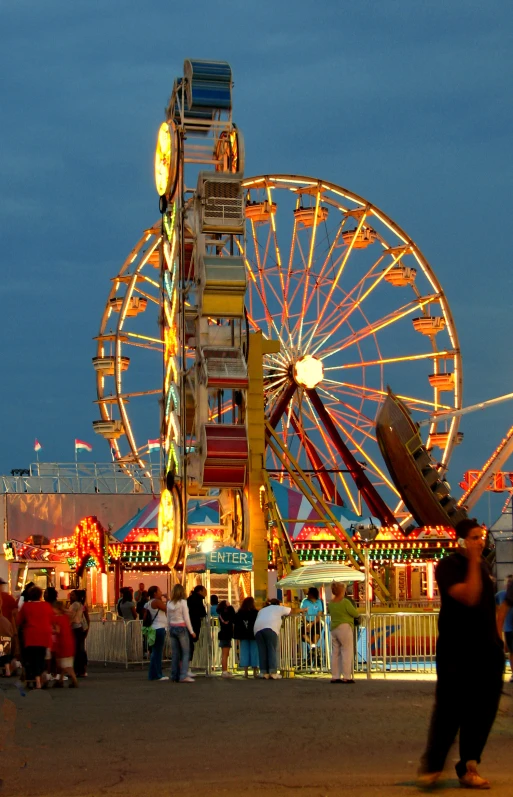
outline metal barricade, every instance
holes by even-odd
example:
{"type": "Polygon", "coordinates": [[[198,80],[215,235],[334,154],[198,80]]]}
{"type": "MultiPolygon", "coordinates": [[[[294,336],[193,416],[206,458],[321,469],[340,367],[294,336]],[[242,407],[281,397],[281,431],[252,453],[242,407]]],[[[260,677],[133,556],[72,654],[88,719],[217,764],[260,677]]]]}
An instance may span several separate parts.
{"type": "Polygon", "coordinates": [[[357,632],[355,663],[355,672],[398,673],[409,673],[434,674],[436,670],[436,649],[438,613],[432,612],[420,613],[393,612],[395,613],[371,614],[369,625],[366,616],[361,617],[361,625],[357,632]],[[370,662],[366,661],[370,650],[370,662]]]}
{"type": "MultiPolygon", "coordinates": [[[[360,624],[355,630],[354,672],[359,673],[375,674],[406,673],[434,674],[436,670],[435,662],[438,612],[391,612],[371,614],[370,618],[360,615],[360,624]]],[[[283,620],[280,636],[280,669],[284,675],[301,674],[317,675],[328,674],[331,669],[331,643],[330,618],[319,614],[313,621],[302,615],[290,615],[283,620]]],[[[127,621],[114,617],[110,620],[92,620],[86,642],[88,656],[91,661],[107,664],[142,665],[149,659],[142,632],[142,624],[139,620],[127,621]]],[[[218,619],[212,618],[209,623],[204,619],[199,639],[196,643],[191,667],[209,674],[220,672],[221,652],[218,641],[218,619]]],[[[239,658],[239,643],[233,640],[228,665],[231,671],[237,670],[239,658]]],[[[170,639],[167,632],[162,660],[169,661],[171,657],[170,639]]]]}

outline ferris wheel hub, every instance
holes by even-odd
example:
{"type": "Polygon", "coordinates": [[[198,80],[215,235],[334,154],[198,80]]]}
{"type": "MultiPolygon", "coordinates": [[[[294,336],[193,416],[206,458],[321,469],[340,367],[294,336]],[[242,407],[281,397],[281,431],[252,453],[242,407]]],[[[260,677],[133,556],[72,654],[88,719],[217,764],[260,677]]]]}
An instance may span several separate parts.
{"type": "Polygon", "coordinates": [[[293,369],[293,373],[294,379],[298,385],[307,389],[312,389],[316,387],[322,382],[324,375],[324,368],[321,360],[311,355],[305,355],[295,362],[293,369]]]}

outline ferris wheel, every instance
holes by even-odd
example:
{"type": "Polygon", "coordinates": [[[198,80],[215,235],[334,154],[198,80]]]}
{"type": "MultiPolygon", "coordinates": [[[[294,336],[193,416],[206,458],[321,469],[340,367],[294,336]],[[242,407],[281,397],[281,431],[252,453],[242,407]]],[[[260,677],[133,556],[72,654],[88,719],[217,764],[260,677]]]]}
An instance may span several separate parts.
{"type": "MultiPolygon", "coordinates": [[[[361,512],[354,468],[361,465],[360,478],[368,481],[368,506],[385,522],[408,515],[383,465],[376,443],[374,421],[390,385],[418,419],[431,416],[425,442],[445,470],[454,447],[460,440],[457,415],[442,423],[436,415],[462,406],[462,366],[457,333],[444,291],[428,262],[411,238],[386,214],[366,200],[338,185],[314,178],[291,175],[268,175],[245,180],[247,226],[245,260],[249,278],[247,305],[249,325],[280,341],[280,352],[265,359],[267,414],[289,451],[304,467],[316,473],[326,498],[361,512]],[[373,499],[373,488],[393,512],[388,513],[378,499],[373,499]]],[[[272,468],[272,455],[268,457],[268,467],[272,468]]]]}
{"type": "MultiPolygon", "coordinates": [[[[390,385],[418,420],[431,417],[424,440],[444,469],[458,440],[459,416],[437,421],[436,414],[461,408],[462,368],[457,333],[444,291],[427,260],[409,236],[378,208],[349,190],[321,179],[288,175],[269,175],[244,179],[246,234],[235,239],[237,251],[222,251],[223,256],[241,255],[246,266],[248,287],[246,298],[247,328],[279,341],[280,352],[264,356],[266,414],[289,452],[304,469],[315,474],[326,498],[361,514],[360,485],[355,484],[351,456],[395,518],[407,515],[380,458],[374,430],[374,421],[390,385]]],[[[163,306],[158,273],[162,227],[160,222],[144,232],[114,278],[102,318],[94,363],[101,420],[94,427],[109,440],[115,460],[147,470],[151,464],[151,440],[159,437],[163,344],[158,325],[163,306]]],[[[269,449],[266,465],[280,481],[286,478],[275,455],[269,449]]],[[[208,416],[228,414],[231,410],[219,395],[207,411],[208,416]]],[[[188,410],[195,413],[193,392],[188,410]]]]}

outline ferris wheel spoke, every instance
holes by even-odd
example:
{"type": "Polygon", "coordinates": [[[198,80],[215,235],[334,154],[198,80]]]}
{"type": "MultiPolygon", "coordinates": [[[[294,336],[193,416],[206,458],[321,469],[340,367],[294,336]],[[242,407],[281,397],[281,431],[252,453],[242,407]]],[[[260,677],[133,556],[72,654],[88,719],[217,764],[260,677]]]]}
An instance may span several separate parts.
{"type": "MultiPolygon", "coordinates": [[[[363,303],[381,283],[384,278],[397,263],[400,258],[404,256],[404,252],[402,252],[393,258],[391,263],[384,268],[381,272],[374,280],[368,289],[354,301],[352,301],[347,312],[339,319],[334,327],[332,327],[327,335],[323,337],[312,352],[312,356],[321,348],[322,348],[330,336],[334,335],[350,317],[363,303]]],[[[387,253],[383,252],[368,271],[345,297],[344,302],[345,304],[358,289],[362,290],[366,280],[371,278],[376,268],[381,264],[387,253]]],[[[326,321],[328,325],[336,316],[340,307],[333,309],[326,321]]]]}
{"type": "MultiPolygon", "coordinates": [[[[284,305],[282,313],[282,326],[284,321],[284,314],[289,315],[289,308],[288,299],[291,279],[293,271],[293,264],[295,249],[295,244],[297,232],[297,222],[295,217],[293,227],[291,243],[287,267],[287,273],[284,293],[284,297],[287,297],[287,307],[284,305]]],[[[288,327],[289,339],[291,341],[291,336],[290,327],[288,327]]]]}
{"type": "Polygon", "coordinates": [[[164,349],[163,345],[159,346],[152,345],[148,343],[140,343],[133,341],[123,341],[123,345],[129,346],[137,348],[143,348],[149,350],[155,351],[161,355],[164,349]]]}
{"type": "Polygon", "coordinates": [[[150,395],[162,395],[162,388],[158,388],[158,389],[143,391],[132,392],[128,392],[120,394],[120,398],[124,400],[136,397],[140,397],[150,395]]]}
{"type": "Polygon", "coordinates": [[[155,297],[136,285],[134,288],[134,292],[144,297],[158,306],[162,303],[160,299],[155,297]]]}
{"type": "MultiPolygon", "coordinates": [[[[260,254],[260,247],[256,232],[255,224],[253,220],[251,220],[251,228],[254,250],[254,254],[256,261],[256,274],[257,272],[260,287],[259,292],[261,297],[265,296],[264,280],[260,254]]],[[[265,309],[269,336],[270,336],[272,324],[271,317],[267,307],[267,302],[265,302],[264,309],[265,309]]]]}
{"type": "Polygon", "coordinates": [[[357,236],[360,232],[368,212],[367,208],[362,214],[355,233],[352,238],[350,243],[342,259],[341,264],[333,281],[329,291],[327,301],[325,307],[329,303],[343,273],[349,258],[353,250],[354,244],[357,236]]]}
{"type": "Polygon", "coordinates": [[[278,240],[275,215],[272,211],[273,205],[272,192],[272,188],[267,182],[266,187],[266,192],[269,205],[271,209],[270,216],[270,220],[275,250],[275,254],[280,287],[282,299],[282,318],[281,320],[282,328],[285,324],[290,340],[289,315],[289,311],[287,299],[286,284],[286,280],[283,271],[282,261],[280,248],[278,240]]]}
{"type": "Polygon", "coordinates": [[[439,300],[439,295],[435,294],[424,298],[420,300],[416,300],[401,308],[394,313],[382,318],[356,333],[350,338],[346,339],[341,345],[321,355],[319,359],[323,360],[331,356],[344,350],[350,346],[360,342],[368,337],[397,322],[416,311],[439,300]]]}
{"type": "Polygon", "coordinates": [[[315,336],[319,334],[321,338],[320,342],[316,343],[316,348],[310,353],[314,355],[348,318],[356,307],[361,305],[364,300],[371,294],[374,289],[381,281],[385,275],[385,271],[380,274],[371,287],[365,293],[363,297],[359,295],[356,301],[352,300],[353,293],[361,294],[365,284],[373,275],[376,269],[381,263],[386,253],[382,253],[360,280],[357,282],[349,292],[345,292],[343,299],[336,305],[332,309],[328,316],[325,316],[325,312],[328,308],[331,297],[331,292],[328,293],[322,312],[319,316],[306,346],[306,350],[308,351],[313,342],[315,336]],[[338,317],[339,311],[347,306],[349,307],[349,311],[347,315],[343,316],[343,320],[338,320],[335,327],[328,326],[338,317]],[[323,330],[330,327],[326,335],[323,335],[323,330]]]}
{"type": "Polygon", "coordinates": [[[243,255],[247,270],[252,277],[255,288],[264,310],[269,331],[269,338],[271,335],[271,328],[274,330],[281,344],[285,349],[285,345],[280,332],[268,307],[268,306],[265,294],[259,287],[248,258],[243,249],[239,241],[237,239],[237,244],[241,253],[243,255]]]}
{"type": "MultiPolygon", "coordinates": [[[[370,361],[363,361],[351,363],[345,363],[335,367],[339,370],[370,367],[402,362],[441,358],[449,358],[454,356],[458,353],[453,350],[443,350],[419,354],[387,358],[381,358],[370,361]]],[[[325,370],[329,370],[327,367],[325,370]]]]}
{"type": "Polygon", "coordinates": [[[341,424],[347,424],[356,433],[363,436],[374,444],[376,443],[376,438],[374,433],[368,431],[368,429],[373,429],[373,422],[368,422],[366,418],[361,419],[358,417],[355,418],[348,413],[330,407],[330,414],[335,418],[339,419],[341,424]]]}
{"type": "Polygon", "coordinates": [[[306,313],[306,306],[309,288],[310,277],[310,273],[312,265],[315,244],[317,233],[317,229],[319,225],[319,208],[321,197],[321,189],[319,185],[316,195],[315,203],[314,220],[311,230],[310,242],[308,256],[306,271],[306,277],[303,295],[300,322],[298,342],[298,348],[300,348],[301,344],[303,329],[303,324],[306,313]]]}
{"type": "Polygon", "coordinates": [[[359,445],[352,435],[349,432],[345,425],[332,415],[334,422],[357,450],[365,459],[366,463],[369,463],[373,472],[377,476],[399,497],[399,493],[391,481],[379,467],[364,449],[363,446],[359,445]]]}
{"type": "Polygon", "coordinates": [[[138,278],[142,281],[144,281],[153,286],[159,290],[160,290],[160,284],[156,281],[149,277],[145,274],[138,271],[137,274],[138,278]]]}
{"type": "MultiPolygon", "coordinates": [[[[334,445],[330,438],[317,418],[309,397],[306,396],[312,422],[320,435],[326,448],[329,452],[331,462],[336,465],[340,462],[340,458],[334,445]]],[[[348,497],[349,501],[353,508],[355,514],[359,515],[360,513],[346,479],[343,473],[339,471],[338,475],[345,493],[348,497]]]]}
{"type": "MultiPolygon", "coordinates": [[[[365,399],[381,403],[383,398],[388,395],[388,391],[377,388],[372,388],[365,385],[359,385],[352,383],[336,381],[324,378],[323,383],[327,383],[332,386],[331,388],[335,393],[340,392],[346,394],[358,396],[365,394],[365,399]]],[[[405,402],[408,405],[421,405],[429,409],[422,410],[421,407],[415,407],[420,411],[430,412],[432,408],[447,410],[453,409],[451,405],[447,405],[436,402],[400,394],[396,394],[398,398],[405,402]]],[[[336,366],[332,370],[338,370],[340,366],[336,366]]]]}
{"type": "MultiPolygon", "coordinates": [[[[353,428],[374,442],[376,441],[375,434],[367,429],[374,430],[374,421],[364,414],[359,410],[344,402],[339,401],[338,404],[344,407],[344,410],[340,409],[329,404],[325,405],[329,408],[331,416],[339,417],[349,424],[353,428]]],[[[333,400],[333,396],[323,391],[319,391],[320,395],[322,392],[328,398],[333,400]]]]}

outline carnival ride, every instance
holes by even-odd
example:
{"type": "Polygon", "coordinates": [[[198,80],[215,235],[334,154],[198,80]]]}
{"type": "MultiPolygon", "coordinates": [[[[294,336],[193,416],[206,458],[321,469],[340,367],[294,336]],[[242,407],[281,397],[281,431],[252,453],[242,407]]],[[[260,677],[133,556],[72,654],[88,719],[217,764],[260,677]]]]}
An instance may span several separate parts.
{"type": "Polygon", "coordinates": [[[232,72],[225,62],[185,60],[183,76],[177,77],[157,140],[154,171],[162,218],[142,234],[113,280],[101,321],[94,364],[100,417],[93,428],[107,440],[119,469],[138,468],[151,479],[153,465],[151,451],[157,447],[161,473],[159,533],[161,559],[174,568],[186,553],[187,517],[190,500],[210,498],[218,503],[225,543],[251,549],[260,567],[267,568],[267,544],[274,541],[285,571],[301,564],[288,524],[309,519],[283,517],[272,485],[296,488],[308,502],[311,523],[322,523],[335,543],[343,543],[349,562],[362,564],[356,525],[395,530],[397,541],[414,519],[419,525],[453,525],[470,502],[448,498],[444,479],[453,449],[463,438],[458,430],[462,409],[462,365],[457,333],[444,290],[418,246],[394,221],[372,203],[335,183],[312,177],[276,174],[244,178],[244,139],[232,117],[232,72]],[[413,412],[420,423],[411,427],[426,470],[415,492],[436,485],[445,511],[427,515],[415,508],[389,457],[390,446],[374,424],[390,410],[389,383],[406,415],[413,412]],[[381,465],[378,437],[389,472],[381,465]]]}
{"type": "MultiPolygon", "coordinates": [[[[350,539],[345,526],[328,506],[342,506],[351,516],[388,526],[411,519],[399,490],[380,463],[374,423],[390,382],[408,409],[430,419],[425,436],[426,448],[437,448],[439,468],[446,469],[454,447],[460,440],[457,414],[446,421],[437,414],[461,409],[462,366],[456,329],[444,292],[429,263],[409,236],[381,210],[353,192],[323,179],[282,174],[244,178],[244,140],[232,117],[232,75],[228,63],[186,59],[183,76],[176,79],[157,142],[155,173],[162,220],[146,230],[114,277],[100,325],[95,359],[99,418],[93,428],[108,440],[114,460],[124,469],[136,463],[143,473],[151,474],[151,438],[158,438],[162,471],[161,554],[174,567],[184,550],[186,507],[192,496],[216,495],[231,542],[247,548],[259,536],[262,557],[267,530],[261,507],[272,516],[275,529],[282,525],[271,490],[272,481],[297,486],[327,519],[336,539],[350,539]]],[[[293,566],[297,559],[284,531],[282,538],[283,554],[293,566]]]]}

